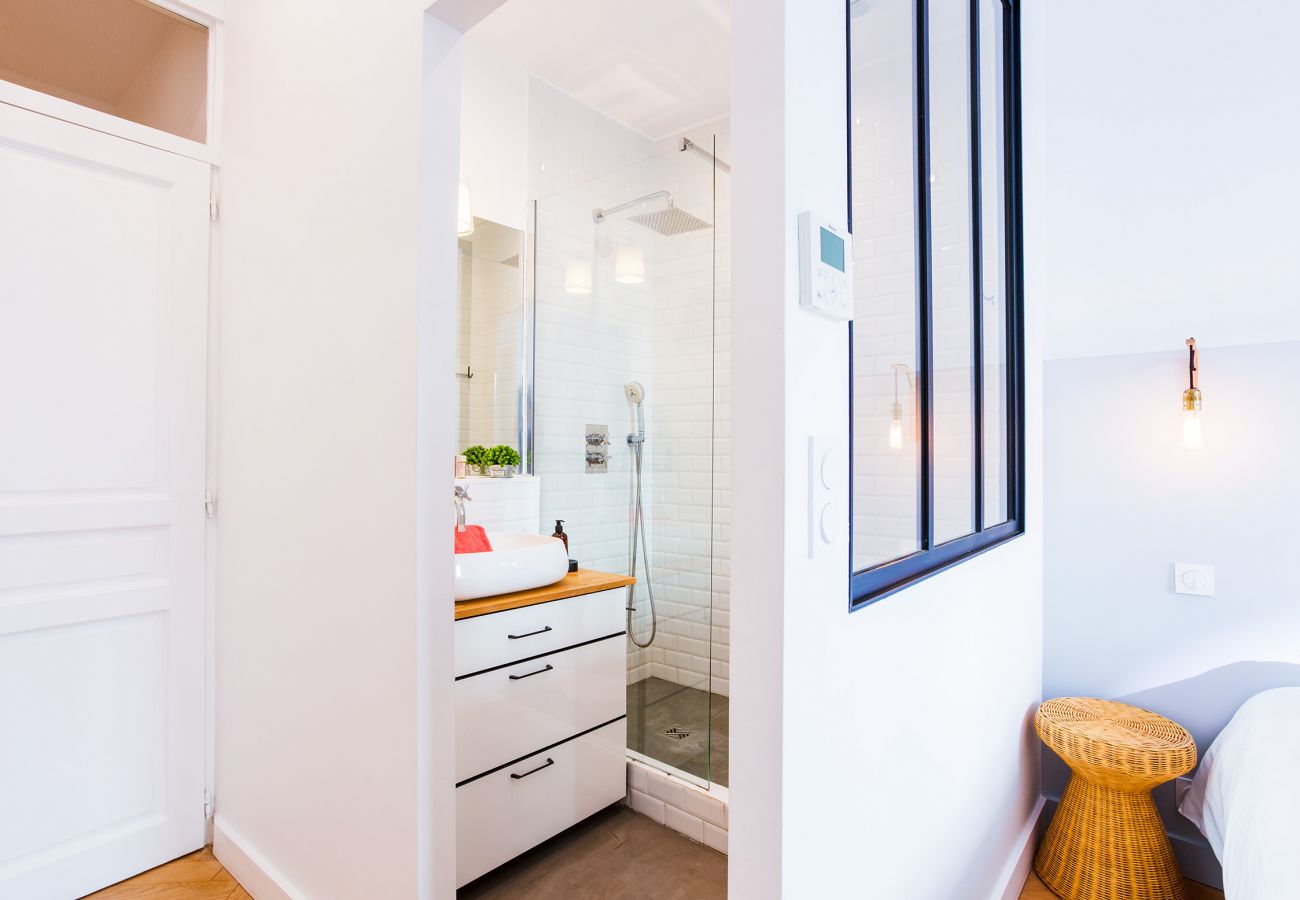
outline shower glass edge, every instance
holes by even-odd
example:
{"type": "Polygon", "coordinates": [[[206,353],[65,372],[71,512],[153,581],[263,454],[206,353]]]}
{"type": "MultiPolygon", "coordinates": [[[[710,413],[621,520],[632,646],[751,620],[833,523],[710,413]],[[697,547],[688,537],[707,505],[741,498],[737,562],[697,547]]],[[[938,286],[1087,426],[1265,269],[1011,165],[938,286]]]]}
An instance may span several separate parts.
{"type": "MultiPolygon", "coordinates": [[[[715,567],[718,443],[718,180],[716,137],[709,137],[710,154],[686,153],[683,145],[531,202],[526,220],[523,321],[520,340],[519,436],[526,474],[542,475],[542,522],[564,517],[573,549],[584,568],[627,573],[631,475],[624,426],[630,419],[620,391],[625,381],[640,380],[647,385],[644,498],[650,558],[649,577],[657,600],[659,633],[649,649],[641,651],[628,639],[628,757],[705,788],[726,784],[726,697],[714,693],[715,567]],[[588,424],[609,427],[608,471],[587,474],[582,431],[588,424]],[[592,213],[666,188],[684,216],[650,216],[661,208],[650,201],[599,221],[592,213]],[[644,256],[645,282],[632,285],[615,281],[618,250],[637,246],[644,256]],[[589,294],[565,291],[565,266],[576,260],[588,266],[589,294]],[[644,221],[666,221],[669,229],[702,214],[711,220],[693,232],[654,231],[644,221]],[[606,514],[622,498],[618,520],[606,514]]],[[[647,580],[639,564],[631,628],[643,641],[649,634],[647,580]]]]}

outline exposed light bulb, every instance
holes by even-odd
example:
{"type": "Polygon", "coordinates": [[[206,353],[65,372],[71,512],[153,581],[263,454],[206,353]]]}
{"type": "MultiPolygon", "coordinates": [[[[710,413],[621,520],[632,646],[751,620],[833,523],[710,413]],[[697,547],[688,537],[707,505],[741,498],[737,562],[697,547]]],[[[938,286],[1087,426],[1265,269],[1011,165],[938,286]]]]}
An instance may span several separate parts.
{"type": "Polygon", "coordinates": [[[1198,449],[1202,443],[1202,428],[1198,398],[1196,408],[1185,408],[1182,429],[1182,444],[1184,448],[1191,450],[1198,449]]]}
{"type": "Polygon", "coordinates": [[[903,446],[902,411],[900,403],[896,402],[892,404],[891,419],[889,434],[889,442],[890,446],[893,451],[900,451],[903,446]]]}
{"type": "Polygon", "coordinates": [[[634,245],[618,247],[616,255],[614,280],[619,284],[639,284],[645,280],[645,261],[644,254],[641,248],[634,245]]]}
{"type": "Polygon", "coordinates": [[[592,291],[592,273],[590,265],[584,260],[577,259],[568,261],[565,270],[565,291],[570,294],[581,295],[589,295],[592,291]]]}
{"type": "Polygon", "coordinates": [[[458,191],[457,230],[458,237],[464,237],[473,233],[474,226],[468,185],[460,181],[458,191]]]}

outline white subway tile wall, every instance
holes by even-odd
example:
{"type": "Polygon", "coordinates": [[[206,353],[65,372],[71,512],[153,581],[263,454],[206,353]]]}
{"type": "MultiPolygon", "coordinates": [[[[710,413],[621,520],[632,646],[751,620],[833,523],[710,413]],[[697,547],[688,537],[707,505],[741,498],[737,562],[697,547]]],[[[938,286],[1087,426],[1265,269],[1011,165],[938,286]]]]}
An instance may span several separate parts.
{"type": "Polygon", "coordinates": [[[913,58],[896,48],[910,46],[911,4],[902,0],[883,0],[869,15],[853,18],[852,153],[854,277],[854,432],[853,565],[856,571],[917,549],[917,502],[916,313],[915,172],[913,161],[913,58]],[[890,428],[896,388],[900,411],[901,447],[890,447],[890,428]]]}
{"type": "MultiPolygon", "coordinates": [[[[658,183],[671,184],[675,202],[685,210],[715,224],[715,228],[657,240],[666,242],[656,257],[654,343],[657,405],[654,432],[652,560],[660,617],[660,635],[648,653],[649,674],[668,681],[729,696],[730,360],[729,176],[718,172],[715,204],[713,168],[703,159],[672,150],[657,159],[658,183]]],[[[633,681],[646,672],[644,664],[631,671],[633,681]]]]}
{"type": "Polygon", "coordinates": [[[456,485],[465,486],[470,492],[471,500],[465,504],[467,524],[481,525],[489,531],[502,531],[532,533],[539,533],[541,479],[535,476],[518,476],[510,478],[475,477],[454,480],[456,485]]]}
{"type": "MultiPolygon", "coordinates": [[[[542,476],[541,523],[548,532],[555,519],[565,519],[572,555],[586,568],[627,572],[632,498],[631,414],[622,386],[635,379],[646,388],[643,504],[659,627],[655,643],[646,651],[628,643],[628,683],[652,676],[724,694],[729,692],[729,605],[728,578],[730,382],[729,200],[721,177],[716,228],[666,238],[627,220],[636,210],[595,223],[591,213],[660,190],[669,190],[679,208],[714,223],[713,170],[705,160],[669,149],[656,155],[649,141],[538,81],[530,89],[530,194],[537,198],[536,289],[535,471],[542,476]],[[613,269],[617,248],[635,243],[645,253],[646,279],[638,284],[615,283],[613,269]],[[586,425],[607,425],[610,437],[608,470],[596,475],[585,471],[586,425]],[[574,264],[590,273],[591,293],[573,294],[564,288],[574,264]]],[[[645,578],[635,588],[634,632],[643,639],[651,632],[645,578]]]]}
{"type": "Polygon", "coordinates": [[[974,493],[973,404],[973,355],[971,199],[972,191],[971,165],[968,15],[969,5],[961,0],[943,0],[930,7],[930,113],[932,262],[935,542],[941,542],[972,533],[974,493]]]}
{"type": "Polygon", "coordinates": [[[535,472],[546,480],[541,502],[542,525],[565,519],[571,554],[585,568],[626,572],[629,513],[630,459],[622,436],[629,416],[621,386],[629,380],[640,380],[652,391],[651,297],[637,286],[614,285],[607,271],[598,291],[578,295],[565,291],[566,268],[572,262],[593,268],[597,260],[592,208],[619,203],[620,178],[610,175],[646,157],[650,141],[534,78],[529,86],[529,196],[538,200],[536,232],[535,389],[535,472]],[[608,471],[600,476],[585,472],[586,424],[608,424],[611,436],[608,471]]]}
{"type": "MultiPolygon", "coordinates": [[[[912,5],[904,0],[881,0],[868,15],[853,19],[853,85],[854,405],[853,564],[856,571],[915,551],[918,545],[918,445],[916,355],[916,273],[913,57],[896,49],[911,46],[912,5]],[[895,395],[900,409],[900,445],[890,444],[895,395]]],[[[964,7],[940,3],[931,30],[932,278],[934,309],[934,414],[936,535],[940,541],[967,534],[973,529],[972,372],[969,95],[965,74],[964,7]]],[[[990,460],[1002,460],[1000,447],[989,442],[990,460]]],[[[985,344],[990,352],[999,345],[996,334],[985,344]]],[[[1001,370],[989,369],[994,380],[1001,370]]]]}

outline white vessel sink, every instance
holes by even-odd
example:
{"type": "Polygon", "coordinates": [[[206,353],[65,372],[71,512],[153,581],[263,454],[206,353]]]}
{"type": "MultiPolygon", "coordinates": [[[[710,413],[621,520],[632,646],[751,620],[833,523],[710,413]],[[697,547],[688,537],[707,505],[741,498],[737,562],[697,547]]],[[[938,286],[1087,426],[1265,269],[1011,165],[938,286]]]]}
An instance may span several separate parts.
{"type": "Polygon", "coordinates": [[[568,559],[564,544],[558,539],[544,535],[508,532],[487,532],[493,551],[455,554],[455,572],[454,595],[456,601],[470,600],[544,586],[560,580],[568,573],[568,559]]]}

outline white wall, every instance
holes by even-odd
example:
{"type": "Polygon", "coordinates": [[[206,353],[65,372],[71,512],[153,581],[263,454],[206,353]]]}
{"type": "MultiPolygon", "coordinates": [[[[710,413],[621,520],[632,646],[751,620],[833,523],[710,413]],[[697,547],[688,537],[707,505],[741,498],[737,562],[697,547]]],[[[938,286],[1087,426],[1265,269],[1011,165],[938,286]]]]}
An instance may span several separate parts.
{"type": "MultiPolygon", "coordinates": [[[[735,324],[735,504],[733,589],[731,891],[743,897],[818,896],[939,898],[1000,896],[1021,856],[1038,800],[1037,748],[1029,724],[1041,685],[1041,313],[1035,272],[1028,273],[1028,535],[854,614],[848,614],[847,549],[815,561],[807,560],[807,439],[816,433],[846,439],[848,364],[842,327],[797,308],[795,220],[800,210],[813,207],[842,220],[844,191],[843,5],[768,1],[749,5],[734,23],[733,107],[736,293],[747,301],[735,324]],[[935,846],[943,848],[944,865],[933,865],[935,846]],[[954,738],[961,743],[960,759],[950,752],[954,738]]],[[[1039,213],[1041,146],[1028,134],[1030,214],[1039,213]]],[[[1033,84],[1042,63],[1030,50],[1026,59],[1026,84],[1033,84]]],[[[1039,122],[1041,100],[1031,97],[1027,117],[1039,122]]]]}
{"type": "Polygon", "coordinates": [[[1194,333],[1206,346],[1300,339],[1300,256],[1294,249],[1294,211],[1300,204],[1294,149],[1300,141],[1300,109],[1291,90],[1300,79],[1294,36],[1300,25],[1300,7],[1271,0],[1251,0],[1230,4],[1101,0],[1097,2],[1053,4],[1048,35],[1050,112],[1047,120],[1052,204],[1047,230],[1053,283],[1048,358],[1159,351],[1194,333]]]}
{"type": "MultiPolygon", "coordinates": [[[[1044,222],[1049,244],[1045,282],[1050,308],[1047,396],[1048,528],[1044,623],[1044,696],[1079,694],[1117,698],[1164,713],[1189,727],[1202,753],[1242,700],[1260,689],[1297,682],[1296,650],[1281,639],[1297,627],[1286,574],[1286,517],[1298,497],[1286,475],[1297,433],[1285,414],[1300,380],[1294,361],[1300,332],[1300,257],[1295,254],[1294,212],[1300,200],[1294,149],[1300,137],[1300,111],[1291,95],[1300,73],[1291,38],[1300,24],[1300,8],[1261,0],[1225,6],[1106,1],[1053,5],[1047,36],[1049,190],[1044,222]],[[1205,395],[1205,447],[1193,455],[1179,447],[1179,398],[1187,378],[1183,338],[1199,338],[1205,395]],[[1174,561],[1217,563],[1219,596],[1210,600],[1173,594],[1174,561]],[[1104,66],[1095,52],[1108,47],[1104,66]]],[[[1218,879],[1217,863],[1193,828],[1173,811],[1173,790],[1156,792],[1185,871],[1211,883],[1218,879]]],[[[1049,797],[1059,797],[1067,776],[1051,754],[1044,754],[1044,787],[1049,797]]]]}
{"type": "Polygon", "coordinates": [[[233,4],[225,32],[224,145],[219,259],[220,319],[216,785],[218,853],[259,898],[279,896],[271,884],[302,899],[450,896],[450,856],[433,841],[451,822],[450,746],[429,723],[451,712],[437,697],[450,692],[450,503],[441,507],[451,481],[452,332],[437,323],[454,320],[451,177],[425,182],[424,200],[447,212],[422,223],[420,182],[422,23],[420,3],[281,2],[233,4]],[[418,293],[422,254],[430,233],[447,234],[445,259],[426,249],[425,275],[442,275],[443,290],[418,293]]]}
{"type": "MultiPolygon", "coordinates": [[[[1300,497],[1286,474],[1297,434],[1285,412],[1300,385],[1295,359],[1300,335],[1300,258],[1291,247],[1300,181],[1293,162],[1300,121],[1290,86],[1300,80],[1300,59],[1288,48],[1300,20],[1296,6],[1254,0],[1224,8],[1189,8],[1166,0],[1137,5],[1107,1],[1054,6],[1047,36],[1051,191],[1044,218],[1050,245],[1045,285],[1051,302],[1047,380],[1047,514],[1044,695],[1081,694],[1120,698],[1171,716],[1191,730],[1202,752],[1246,696],[1271,686],[1297,683],[1299,657],[1282,637],[1295,632],[1294,591],[1287,587],[1286,517],[1300,497]],[[1201,344],[1206,444],[1192,455],[1177,444],[1188,335],[1201,344]],[[1177,560],[1217,565],[1220,595],[1210,600],[1173,594],[1171,566],[1177,560]],[[1097,63],[1096,46],[1107,45],[1105,65],[1097,63]]],[[[1204,881],[1218,881],[1217,865],[1201,837],[1173,811],[1171,788],[1156,794],[1185,870],[1204,881]]],[[[1058,798],[1066,776],[1051,754],[1045,754],[1045,791],[1058,798]]]]}
{"type": "MultiPolygon", "coordinates": [[[[1055,361],[1048,365],[1047,479],[1049,535],[1046,558],[1045,696],[1108,696],[1168,715],[1190,730],[1202,754],[1243,701],[1261,689],[1300,684],[1300,606],[1291,577],[1294,537],[1293,512],[1300,504],[1300,481],[1290,476],[1300,435],[1300,421],[1288,414],[1300,383],[1300,342],[1211,349],[1202,353],[1205,443],[1197,452],[1182,449],[1180,398],[1187,358],[1180,352],[1055,361]],[[1216,566],[1217,596],[1210,598],[1175,594],[1172,567],[1175,560],[1216,566]]],[[[1204,848],[1194,828],[1173,812],[1172,788],[1157,793],[1170,831],[1204,848]]],[[[1059,799],[1066,774],[1047,755],[1046,791],[1059,799]]]]}
{"type": "Polygon", "coordinates": [[[496,53],[470,30],[463,40],[460,174],[470,189],[473,214],[523,231],[525,227],[527,208],[529,125],[529,75],[507,56],[496,53]]]}

